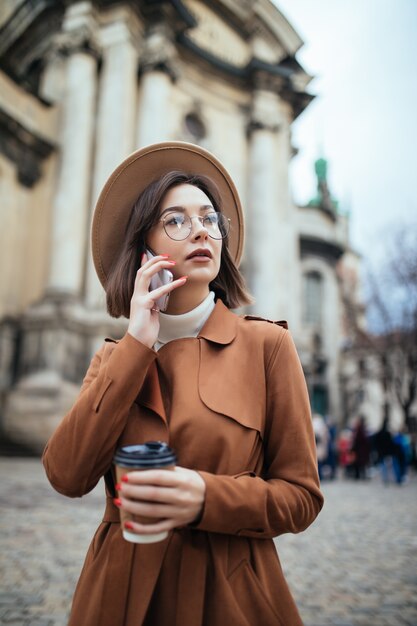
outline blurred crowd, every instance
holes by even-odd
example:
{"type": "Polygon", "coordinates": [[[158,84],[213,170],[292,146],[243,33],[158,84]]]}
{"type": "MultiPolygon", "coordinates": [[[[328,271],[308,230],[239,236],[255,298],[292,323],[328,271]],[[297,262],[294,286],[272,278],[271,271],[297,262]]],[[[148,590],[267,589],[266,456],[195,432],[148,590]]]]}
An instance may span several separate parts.
{"type": "Polygon", "coordinates": [[[367,431],[365,419],[360,415],[351,426],[339,430],[331,418],[315,413],[313,417],[313,425],[316,442],[318,467],[319,475],[321,480],[332,480],[338,477],[343,477],[358,480],[366,480],[379,473],[384,484],[393,483],[400,485],[408,480],[410,469],[417,470],[417,437],[408,433],[405,427],[395,431],[391,431],[389,421],[385,418],[379,430],[372,432],[367,431]]]}

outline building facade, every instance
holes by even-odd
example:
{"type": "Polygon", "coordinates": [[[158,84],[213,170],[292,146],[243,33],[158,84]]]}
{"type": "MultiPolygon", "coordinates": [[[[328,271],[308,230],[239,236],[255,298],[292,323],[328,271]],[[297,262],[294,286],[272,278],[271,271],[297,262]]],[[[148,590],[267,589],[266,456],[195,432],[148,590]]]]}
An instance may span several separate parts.
{"type": "Polygon", "coordinates": [[[1,196],[0,359],[2,428],[12,438],[41,449],[47,437],[74,400],[91,357],[106,336],[121,337],[126,330],[126,321],[112,319],[105,313],[104,296],[91,262],[89,234],[92,211],[101,187],[114,167],[133,150],[159,140],[184,140],[200,144],[216,154],[231,172],[244,205],[247,234],[242,269],[257,303],[247,311],[272,319],[288,319],[304,366],[314,409],[342,419],[339,376],[343,329],[338,267],[350,256],[346,216],[341,216],[329,193],[324,162],[317,163],[318,195],[307,207],[295,207],[291,196],[288,171],[292,156],[291,125],[313,99],[306,89],[311,79],[295,58],[303,42],[271,0],[42,0],[5,0],[0,11],[0,188],[1,196]]]}

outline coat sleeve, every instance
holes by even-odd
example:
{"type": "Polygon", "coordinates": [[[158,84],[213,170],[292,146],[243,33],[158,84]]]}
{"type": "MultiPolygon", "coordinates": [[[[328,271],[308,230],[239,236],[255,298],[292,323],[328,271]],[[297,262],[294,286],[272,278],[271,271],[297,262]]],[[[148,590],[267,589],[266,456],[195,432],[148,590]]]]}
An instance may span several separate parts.
{"type": "Polygon", "coordinates": [[[115,446],[126,424],[130,408],[139,393],[150,365],[156,357],[156,353],[135,339],[127,333],[124,338],[115,346],[109,356],[106,352],[106,345],[94,356],[84,379],[79,396],[73,407],[64,418],[46,445],[42,459],[49,481],[58,492],[71,497],[81,496],[92,490],[99,480],[110,467],[115,446]]]}
{"type": "Polygon", "coordinates": [[[266,367],[267,400],[266,411],[266,426],[264,436],[265,473],[262,478],[250,471],[236,476],[216,475],[203,471],[199,472],[206,482],[206,498],[202,515],[193,527],[207,531],[262,538],[271,538],[287,532],[297,533],[307,528],[315,519],[323,505],[323,497],[320,491],[317,469],[315,443],[312,426],[309,400],[303,371],[290,333],[286,330],[278,340],[266,367]]]}

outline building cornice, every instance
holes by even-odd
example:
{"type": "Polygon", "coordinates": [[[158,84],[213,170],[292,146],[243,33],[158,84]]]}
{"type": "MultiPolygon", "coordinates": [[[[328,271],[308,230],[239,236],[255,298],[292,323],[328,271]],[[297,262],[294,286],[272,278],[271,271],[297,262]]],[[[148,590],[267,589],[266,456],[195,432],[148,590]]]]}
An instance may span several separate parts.
{"type": "Polygon", "coordinates": [[[229,63],[207,50],[200,47],[188,37],[186,33],[179,33],[176,38],[177,42],[182,46],[200,58],[204,61],[209,63],[213,68],[219,70],[225,74],[238,79],[244,80],[247,74],[246,69],[229,63]]]}
{"type": "Polygon", "coordinates": [[[317,256],[331,262],[332,264],[337,262],[345,252],[345,248],[341,244],[336,241],[330,241],[317,237],[302,234],[300,237],[300,247],[301,257],[312,255],[313,256],[317,256]]]}
{"type": "Polygon", "coordinates": [[[235,24],[239,22],[242,32],[246,37],[250,36],[259,25],[264,26],[271,34],[275,40],[280,41],[284,48],[287,56],[294,56],[303,44],[302,40],[284,15],[274,3],[269,0],[202,0],[211,7],[216,9],[224,15],[228,14],[233,17],[235,24]]]}
{"type": "Polygon", "coordinates": [[[303,112],[316,96],[307,92],[300,92],[289,89],[284,89],[281,95],[284,100],[290,104],[293,112],[293,119],[295,119],[303,112]]]}
{"type": "MultiPolygon", "coordinates": [[[[252,57],[244,67],[240,67],[227,62],[209,51],[200,47],[188,37],[186,33],[181,33],[177,35],[177,42],[219,70],[235,78],[250,82],[256,88],[282,92],[284,88],[287,93],[293,91],[292,84],[293,71],[284,65],[268,63],[256,57],[252,57]]],[[[314,96],[304,93],[298,95],[307,96],[310,101],[314,96]]]]}
{"type": "Polygon", "coordinates": [[[34,1],[27,0],[21,3],[10,17],[0,28],[0,68],[18,84],[28,92],[36,95],[39,99],[38,88],[39,79],[43,68],[43,60],[49,48],[49,43],[55,34],[60,29],[65,11],[65,0],[40,0],[34,1]]]}
{"type": "Polygon", "coordinates": [[[255,0],[252,4],[253,14],[264,24],[268,27],[276,38],[281,41],[289,56],[294,56],[303,45],[303,41],[283,14],[270,0],[255,0]]]}
{"type": "Polygon", "coordinates": [[[30,188],[34,186],[41,176],[41,169],[42,163],[53,151],[55,147],[52,143],[36,134],[33,130],[29,130],[3,110],[0,108],[0,152],[16,165],[17,177],[20,183],[24,186],[30,188]]]}
{"type": "Polygon", "coordinates": [[[61,0],[38,0],[34,2],[30,0],[26,0],[20,4],[7,20],[0,26],[0,59],[6,51],[10,50],[18,39],[22,37],[29,27],[46,11],[50,9],[60,9],[60,12],[63,16],[65,3],[61,0]]]}
{"type": "MultiPolygon", "coordinates": [[[[213,44],[203,48],[190,34],[199,27],[199,15],[194,15],[193,5],[188,6],[187,0],[125,0],[126,4],[136,12],[147,28],[163,23],[169,24],[174,34],[172,45],[182,47],[223,75],[226,80],[233,79],[246,88],[268,90],[278,94],[292,106],[294,120],[314,98],[304,90],[311,78],[293,57],[303,43],[286,18],[270,0],[202,0],[210,12],[236,33],[247,46],[248,54],[241,65],[233,63],[233,53],[230,59],[221,57],[213,44]],[[259,50],[256,42],[265,41],[263,48],[259,50]]],[[[24,0],[0,29],[0,67],[21,86],[41,99],[39,92],[39,80],[48,57],[51,53],[69,54],[76,49],[99,56],[99,48],[89,24],[84,22],[77,32],[65,33],[66,14],[77,11],[75,0],[24,0]]],[[[142,62],[140,72],[156,68],[168,72],[174,80],[178,74],[178,67],[168,59],[142,62]]],[[[100,23],[100,11],[118,5],[117,0],[91,0],[90,7],[100,23]]]]}

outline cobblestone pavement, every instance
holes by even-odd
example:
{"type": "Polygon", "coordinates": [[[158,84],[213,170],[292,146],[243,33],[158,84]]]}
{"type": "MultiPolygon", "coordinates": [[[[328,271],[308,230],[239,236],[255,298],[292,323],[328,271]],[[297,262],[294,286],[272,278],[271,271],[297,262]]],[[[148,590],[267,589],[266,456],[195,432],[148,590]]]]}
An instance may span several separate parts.
{"type": "MultiPolygon", "coordinates": [[[[277,540],[281,561],[306,626],[417,626],[417,477],[401,487],[390,485],[385,488],[375,476],[371,481],[359,484],[342,480],[323,484],[326,501],[323,511],[313,526],[300,536],[286,535],[277,540]]],[[[55,493],[47,482],[38,459],[0,459],[1,482],[0,487],[1,521],[0,556],[0,624],[15,626],[65,626],[72,595],[89,541],[102,513],[101,485],[91,494],[80,500],[72,500],[55,493]]]]}

